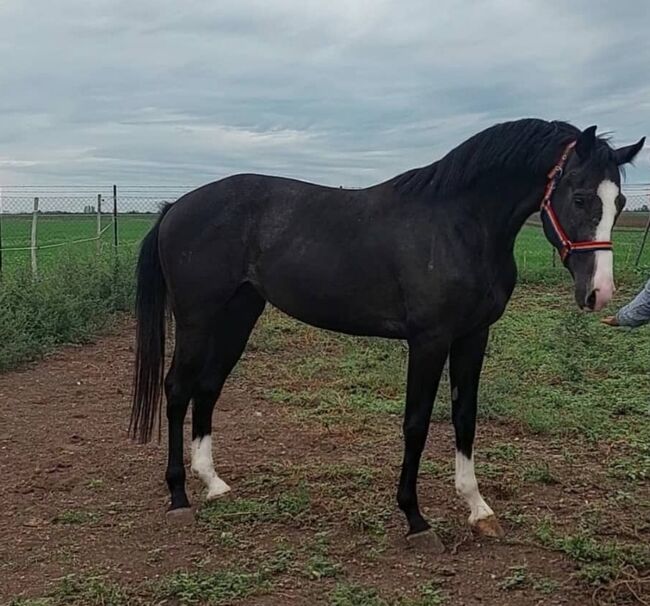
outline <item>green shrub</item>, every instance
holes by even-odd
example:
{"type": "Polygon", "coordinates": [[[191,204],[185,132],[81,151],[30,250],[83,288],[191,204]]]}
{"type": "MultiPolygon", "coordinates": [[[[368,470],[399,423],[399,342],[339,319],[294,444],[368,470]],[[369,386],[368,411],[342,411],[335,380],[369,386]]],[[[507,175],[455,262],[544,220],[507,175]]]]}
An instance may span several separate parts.
{"type": "Polygon", "coordinates": [[[113,313],[132,309],[134,293],[134,255],[129,251],[118,258],[76,258],[72,255],[62,256],[57,264],[46,269],[35,279],[27,269],[16,269],[3,276],[0,286],[0,371],[9,369],[21,363],[38,358],[51,349],[62,344],[87,342],[96,332],[104,327],[113,313]]]}

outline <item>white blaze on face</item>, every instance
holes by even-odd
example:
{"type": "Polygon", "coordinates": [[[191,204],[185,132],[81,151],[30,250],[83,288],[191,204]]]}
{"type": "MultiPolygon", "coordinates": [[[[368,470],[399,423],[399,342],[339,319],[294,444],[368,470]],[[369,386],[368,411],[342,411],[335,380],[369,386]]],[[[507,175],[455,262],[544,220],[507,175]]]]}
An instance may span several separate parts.
{"type": "Polygon", "coordinates": [[[206,485],[208,489],[207,500],[213,499],[229,491],[230,487],[221,479],[218,476],[214,468],[212,453],[211,435],[210,434],[194,439],[192,443],[191,460],[191,468],[193,472],[197,474],[206,485]]]}
{"type": "MultiPolygon", "coordinates": [[[[609,250],[595,251],[595,257],[594,272],[592,280],[592,287],[596,295],[595,311],[599,311],[606,306],[611,299],[614,291],[613,260],[613,253],[610,249],[609,250]]],[[[602,180],[597,189],[597,194],[602,204],[602,214],[594,237],[595,241],[610,241],[613,227],[617,212],[616,201],[619,194],[619,187],[610,180],[602,180]]]]}
{"type": "Polygon", "coordinates": [[[474,470],[473,456],[469,460],[462,452],[456,451],[455,485],[457,493],[464,498],[470,508],[470,512],[469,523],[473,525],[479,520],[487,518],[495,514],[493,510],[489,507],[480,494],[474,470]]]}

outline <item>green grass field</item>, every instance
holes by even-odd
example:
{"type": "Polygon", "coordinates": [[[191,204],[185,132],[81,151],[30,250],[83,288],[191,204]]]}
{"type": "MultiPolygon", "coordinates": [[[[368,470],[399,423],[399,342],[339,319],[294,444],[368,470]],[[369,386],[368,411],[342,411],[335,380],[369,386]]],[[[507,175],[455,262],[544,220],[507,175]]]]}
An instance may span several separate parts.
{"type": "MultiPolygon", "coordinates": [[[[535,225],[526,225],[522,230],[517,240],[516,251],[517,263],[520,271],[524,273],[528,270],[552,267],[552,260],[553,252],[540,227],[535,225]]],[[[628,269],[634,267],[635,260],[643,237],[643,231],[639,229],[622,228],[615,230],[613,238],[614,244],[615,264],[618,269],[628,269]]],[[[644,249],[639,266],[646,267],[650,266],[650,243],[644,249]]],[[[561,263],[556,259],[557,266],[561,268],[561,263]]]]}
{"type": "MultiPolygon", "coordinates": [[[[88,256],[96,253],[97,247],[95,241],[79,243],[73,241],[94,238],[97,232],[97,221],[95,215],[42,215],[39,219],[37,234],[38,245],[43,247],[37,254],[39,267],[50,267],[63,255],[88,256]]],[[[516,254],[519,269],[525,275],[527,271],[552,267],[553,250],[546,240],[539,225],[527,224],[523,229],[517,241],[516,254]]],[[[645,213],[630,213],[639,217],[623,217],[625,226],[616,230],[614,235],[616,264],[618,268],[632,268],[643,237],[642,225],[646,219],[645,213]]],[[[155,221],[155,214],[128,214],[118,216],[118,239],[120,246],[133,249],[155,221]]],[[[2,246],[8,249],[28,247],[30,243],[31,225],[31,215],[5,215],[2,219],[2,246]]],[[[31,258],[30,250],[3,250],[3,268],[7,270],[28,266],[31,258]]],[[[102,216],[102,250],[108,251],[112,248],[113,238],[112,216],[102,216]]],[[[650,244],[644,251],[640,264],[644,268],[650,266],[650,244]]]]}
{"type": "MultiPolygon", "coordinates": [[[[48,268],[56,264],[56,260],[71,255],[78,257],[90,257],[97,252],[97,241],[77,242],[97,237],[97,219],[95,215],[72,214],[68,215],[52,215],[44,214],[39,217],[37,228],[37,237],[38,247],[44,247],[37,252],[38,267],[48,268]]],[[[31,239],[32,217],[28,215],[3,215],[2,220],[3,269],[9,271],[28,266],[31,261],[31,251],[12,249],[29,247],[31,239]]],[[[154,222],[157,215],[149,214],[127,214],[118,216],[117,224],[119,246],[134,249],[154,222]]],[[[114,238],[112,215],[104,215],[102,221],[101,249],[105,252],[112,250],[114,238]]]]}

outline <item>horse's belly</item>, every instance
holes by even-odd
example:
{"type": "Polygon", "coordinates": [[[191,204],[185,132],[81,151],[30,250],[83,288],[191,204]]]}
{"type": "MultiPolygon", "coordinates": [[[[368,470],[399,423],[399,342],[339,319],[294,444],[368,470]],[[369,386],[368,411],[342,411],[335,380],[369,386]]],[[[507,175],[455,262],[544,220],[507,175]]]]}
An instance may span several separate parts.
{"type": "Polygon", "coordinates": [[[360,278],[355,280],[333,279],[326,275],[307,274],[294,275],[289,271],[274,273],[273,278],[260,281],[256,286],[266,299],[273,305],[285,313],[303,322],[321,328],[354,335],[376,336],[402,338],[406,335],[406,325],[405,314],[396,288],[386,280],[371,282],[360,278]]]}
{"type": "Polygon", "coordinates": [[[306,308],[302,306],[288,306],[271,302],[274,306],[290,316],[307,324],[320,328],[342,333],[358,336],[372,336],[390,338],[406,338],[406,328],[405,323],[397,319],[370,315],[366,315],[362,317],[347,313],[347,309],[333,314],[331,309],[321,309],[317,307],[306,308]]]}

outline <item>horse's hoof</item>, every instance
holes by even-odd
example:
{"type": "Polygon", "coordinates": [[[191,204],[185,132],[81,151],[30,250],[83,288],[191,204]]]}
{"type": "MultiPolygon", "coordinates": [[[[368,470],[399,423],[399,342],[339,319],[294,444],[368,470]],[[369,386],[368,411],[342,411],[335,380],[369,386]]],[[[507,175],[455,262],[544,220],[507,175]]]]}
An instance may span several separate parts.
{"type": "Polygon", "coordinates": [[[445,546],[433,529],[426,529],[428,530],[412,534],[408,534],[406,537],[408,547],[424,552],[438,554],[442,554],[445,550],[445,546]]]}
{"type": "Polygon", "coordinates": [[[166,516],[168,522],[174,524],[187,524],[192,523],[194,519],[193,510],[189,507],[182,507],[168,510],[166,516]]]}
{"type": "Polygon", "coordinates": [[[232,490],[224,481],[219,479],[217,483],[216,481],[210,488],[206,496],[206,501],[212,501],[218,499],[226,494],[232,490]]]}
{"type": "Polygon", "coordinates": [[[472,526],[473,530],[482,536],[492,538],[504,538],[505,533],[498,520],[494,515],[481,519],[475,522],[472,526]]]}

